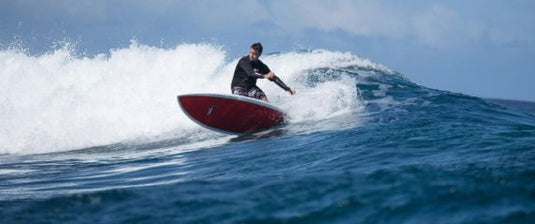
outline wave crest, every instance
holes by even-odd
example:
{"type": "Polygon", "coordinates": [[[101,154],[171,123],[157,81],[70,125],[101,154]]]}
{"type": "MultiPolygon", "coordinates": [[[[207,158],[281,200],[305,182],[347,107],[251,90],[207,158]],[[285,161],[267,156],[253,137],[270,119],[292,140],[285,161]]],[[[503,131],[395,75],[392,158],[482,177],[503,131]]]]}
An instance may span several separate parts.
{"type": "MultiPolygon", "coordinates": [[[[21,51],[11,49],[0,51],[0,84],[5,87],[0,92],[0,113],[3,118],[0,122],[0,154],[23,153],[41,153],[70,150],[93,146],[104,145],[167,133],[199,129],[179,109],[175,100],[176,95],[190,93],[230,93],[230,83],[237,60],[227,61],[226,54],[221,47],[208,44],[184,44],[168,49],[142,45],[134,42],[127,48],[111,50],[109,54],[101,54],[91,57],[80,57],[66,47],[43,55],[33,56],[21,51]]],[[[307,52],[292,52],[268,55],[261,59],[287,83],[299,92],[294,98],[271,83],[260,79],[258,84],[268,95],[271,101],[287,111],[291,120],[295,122],[325,119],[332,116],[353,111],[361,105],[356,88],[357,80],[354,76],[342,74],[337,78],[303,82],[326,68],[330,69],[354,66],[364,69],[380,70],[385,73],[393,73],[389,69],[352,54],[322,50],[307,52]]]]}

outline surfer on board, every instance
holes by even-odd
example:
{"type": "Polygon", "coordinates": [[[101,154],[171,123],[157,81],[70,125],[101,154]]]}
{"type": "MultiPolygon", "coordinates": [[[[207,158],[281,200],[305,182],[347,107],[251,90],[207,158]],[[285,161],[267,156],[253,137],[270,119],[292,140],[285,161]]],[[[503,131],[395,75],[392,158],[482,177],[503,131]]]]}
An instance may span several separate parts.
{"type": "Polygon", "coordinates": [[[248,54],[240,59],[235,69],[233,79],[231,85],[232,94],[245,96],[268,101],[268,100],[265,94],[256,84],[256,80],[260,78],[264,78],[274,82],[279,86],[292,95],[294,95],[295,91],[283,83],[281,79],[276,76],[263,62],[258,59],[261,56],[263,48],[261,44],[258,42],[251,45],[248,54]]]}

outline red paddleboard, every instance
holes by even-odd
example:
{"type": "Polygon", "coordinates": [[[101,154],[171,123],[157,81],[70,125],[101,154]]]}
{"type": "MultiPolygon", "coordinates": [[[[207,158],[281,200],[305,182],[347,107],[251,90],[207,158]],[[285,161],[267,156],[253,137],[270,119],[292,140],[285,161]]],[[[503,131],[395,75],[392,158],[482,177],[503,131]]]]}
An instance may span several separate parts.
{"type": "Polygon", "coordinates": [[[187,95],[178,95],[178,102],[184,112],[191,120],[204,127],[212,130],[229,134],[239,134],[256,132],[265,130],[283,124],[285,114],[278,108],[266,102],[252,98],[235,95],[209,94],[191,94],[187,95]]]}

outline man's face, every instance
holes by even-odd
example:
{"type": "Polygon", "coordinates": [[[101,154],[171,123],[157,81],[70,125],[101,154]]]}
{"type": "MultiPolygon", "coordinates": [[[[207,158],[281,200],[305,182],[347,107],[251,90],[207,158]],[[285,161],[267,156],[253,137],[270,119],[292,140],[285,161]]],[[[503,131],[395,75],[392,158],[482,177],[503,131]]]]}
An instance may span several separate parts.
{"type": "Polygon", "coordinates": [[[251,48],[250,47],[249,56],[250,60],[257,61],[261,54],[256,51],[255,49],[251,48]]]}

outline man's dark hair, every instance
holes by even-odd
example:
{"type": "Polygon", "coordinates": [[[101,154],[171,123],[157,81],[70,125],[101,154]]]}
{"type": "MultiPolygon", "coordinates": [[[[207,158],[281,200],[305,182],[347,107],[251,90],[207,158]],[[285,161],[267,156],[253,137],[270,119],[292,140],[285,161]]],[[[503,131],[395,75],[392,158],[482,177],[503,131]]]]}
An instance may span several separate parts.
{"type": "Polygon", "coordinates": [[[253,43],[251,46],[251,48],[252,48],[258,52],[260,54],[262,54],[263,48],[263,47],[260,42],[255,42],[257,43],[253,43]]]}

